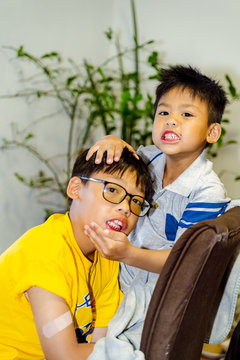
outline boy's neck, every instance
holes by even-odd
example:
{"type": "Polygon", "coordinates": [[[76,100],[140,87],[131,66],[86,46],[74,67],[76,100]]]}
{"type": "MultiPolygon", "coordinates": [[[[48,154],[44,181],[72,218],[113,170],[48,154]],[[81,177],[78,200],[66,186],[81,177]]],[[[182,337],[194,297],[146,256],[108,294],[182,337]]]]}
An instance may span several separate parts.
{"type": "MultiPolygon", "coordinates": [[[[78,236],[75,231],[74,237],[75,235],[75,239],[81,251],[85,257],[89,260],[93,262],[94,260],[95,252],[95,248],[94,251],[91,247],[91,245],[89,249],[89,244],[91,244],[89,239],[85,240],[86,235],[84,235],[81,237],[78,236]]],[[[74,233],[74,228],[73,231],[74,233]]]]}
{"type": "Polygon", "coordinates": [[[176,171],[176,168],[175,170],[167,167],[167,165],[166,165],[164,173],[162,182],[162,186],[163,188],[175,181],[181,174],[184,170],[180,171],[176,171]]]}
{"type": "Polygon", "coordinates": [[[167,156],[166,159],[166,163],[163,176],[162,185],[163,188],[172,183],[192,164],[199,155],[194,158],[188,159],[190,160],[182,159],[181,160],[167,156]]]}
{"type": "Polygon", "coordinates": [[[75,204],[72,203],[69,213],[69,216],[73,231],[74,237],[78,246],[85,257],[92,261],[94,260],[95,250],[91,244],[90,240],[87,237],[84,233],[83,229],[83,225],[79,223],[79,219],[75,217],[75,212],[74,214],[73,208],[75,204]]]}
{"type": "Polygon", "coordinates": [[[88,239],[88,243],[86,243],[85,241],[77,241],[77,238],[76,240],[81,251],[86,258],[92,262],[94,261],[95,251],[96,250],[89,249],[89,248],[88,244],[91,241],[88,239]]]}

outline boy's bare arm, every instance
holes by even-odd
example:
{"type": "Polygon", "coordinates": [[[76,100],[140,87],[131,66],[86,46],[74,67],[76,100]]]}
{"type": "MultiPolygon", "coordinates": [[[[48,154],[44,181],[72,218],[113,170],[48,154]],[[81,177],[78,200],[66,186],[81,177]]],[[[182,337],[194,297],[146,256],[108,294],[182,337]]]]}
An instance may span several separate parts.
{"type": "Polygon", "coordinates": [[[109,259],[114,260],[120,261],[126,264],[146,270],[151,272],[160,273],[165,263],[170,252],[170,250],[152,250],[139,248],[132,245],[129,241],[127,237],[124,233],[117,232],[109,230],[103,230],[100,226],[95,223],[90,224],[85,226],[85,234],[89,236],[90,239],[94,244],[96,248],[100,253],[104,257],[109,259]]]}
{"type": "Polygon", "coordinates": [[[34,319],[38,334],[45,357],[49,360],[73,359],[80,360],[86,360],[93,350],[94,344],[90,344],[86,343],[82,344],[78,344],[69,308],[64,299],[50,292],[36,286],[29,288],[26,293],[32,308],[34,319]]]}
{"type": "Polygon", "coordinates": [[[101,163],[103,154],[106,150],[107,152],[107,163],[110,164],[114,161],[118,162],[120,158],[124,147],[128,147],[129,150],[134,153],[136,158],[138,159],[138,156],[132,146],[118,137],[114,135],[106,135],[100,140],[95,143],[89,150],[86,159],[87,160],[96,152],[97,152],[95,162],[97,164],[101,163]]]}

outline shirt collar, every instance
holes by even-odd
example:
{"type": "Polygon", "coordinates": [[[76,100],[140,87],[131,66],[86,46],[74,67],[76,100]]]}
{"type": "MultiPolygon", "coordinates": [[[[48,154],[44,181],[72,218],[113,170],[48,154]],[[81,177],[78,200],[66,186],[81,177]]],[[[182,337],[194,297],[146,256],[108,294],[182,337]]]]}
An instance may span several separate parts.
{"type": "Polygon", "coordinates": [[[157,193],[168,190],[186,197],[188,197],[192,191],[197,181],[202,174],[205,165],[207,161],[205,158],[205,149],[192,164],[173,182],[162,189],[162,181],[166,160],[166,155],[161,152],[161,156],[156,157],[153,161],[153,164],[156,160],[157,164],[154,164],[156,174],[160,174],[156,177],[155,184],[155,190],[157,193]]]}

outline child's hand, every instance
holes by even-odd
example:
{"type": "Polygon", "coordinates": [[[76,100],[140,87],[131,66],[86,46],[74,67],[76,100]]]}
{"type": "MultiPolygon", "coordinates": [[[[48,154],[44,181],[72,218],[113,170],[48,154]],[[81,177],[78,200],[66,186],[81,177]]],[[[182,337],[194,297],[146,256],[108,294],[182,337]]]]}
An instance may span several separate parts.
{"type": "Polygon", "coordinates": [[[107,149],[107,163],[110,164],[114,161],[118,162],[120,158],[124,147],[128,147],[129,150],[134,153],[134,155],[138,160],[139,158],[136,152],[131,145],[130,145],[118,137],[114,135],[106,135],[94,145],[89,149],[86,159],[87,160],[96,152],[97,152],[95,162],[97,164],[101,163],[103,154],[107,149]]]}
{"type": "Polygon", "coordinates": [[[139,268],[145,270],[156,273],[160,273],[162,269],[171,250],[154,250],[139,248],[132,245],[129,241],[126,235],[123,233],[101,228],[100,226],[93,222],[89,225],[85,225],[84,233],[87,235],[101,255],[108,259],[120,261],[128,265],[134,266],[139,268]]]}
{"type": "Polygon", "coordinates": [[[101,228],[100,226],[93,222],[89,225],[85,225],[85,233],[93,243],[96,248],[102,256],[108,259],[120,261],[124,262],[124,259],[129,256],[129,253],[132,247],[126,235],[123,233],[101,228]]]}

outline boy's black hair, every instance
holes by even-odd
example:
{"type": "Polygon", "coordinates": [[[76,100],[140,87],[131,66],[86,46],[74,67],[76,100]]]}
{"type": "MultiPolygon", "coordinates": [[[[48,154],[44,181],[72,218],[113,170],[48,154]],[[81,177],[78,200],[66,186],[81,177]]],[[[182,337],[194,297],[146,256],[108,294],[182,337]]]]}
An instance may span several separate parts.
{"type": "MultiPolygon", "coordinates": [[[[72,172],[72,177],[76,176],[80,176],[91,177],[92,173],[97,173],[101,171],[105,173],[112,174],[118,173],[120,177],[127,171],[134,172],[136,173],[136,186],[140,185],[141,189],[145,194],[145,198],[150,204],[151,202],[153,193],[154,193],[152,181],[151,177],[146,164],[144,163],[142,159],[136,159],[132,152],[126,147],[123,150],[123,151],[119,161],[111,164],[106,164],[107,155],[107,151],[104,152],[103,158],[101,164],[96,164],[95,161],[96,154],[95,152],[87,162],[86,157],[88,149],[78,156],[74,164],[72,172]]],[[[88,181],[86,180],[82,180],[83,183],[88,181]]],[[[69,200],[71,204],[71,199],[69,199],[69,200]]]]}
{"type": "Polygon", "coordinates": [[[202,74],[199,70],[190,66],[184,66],[176,65],[178,66],[173,66],[167,69],[162,69],[161,74],[160,80],[161,82],[158,86],[156,90],[156,99],[154,105],[154,116],[156,113],[158,104],[161,97],[166,93],[172,89],[178,87],[189,90],[193,97],[197,96],[208,105],[208,125],[215,123],[221,123],[222,116],[227,102],[227,98],[225,92],[219,83],[202,74]]]}

